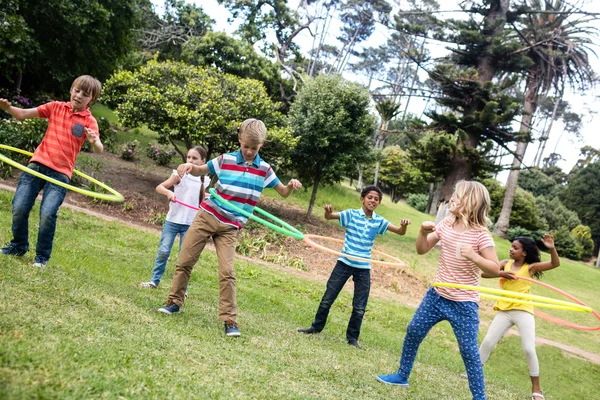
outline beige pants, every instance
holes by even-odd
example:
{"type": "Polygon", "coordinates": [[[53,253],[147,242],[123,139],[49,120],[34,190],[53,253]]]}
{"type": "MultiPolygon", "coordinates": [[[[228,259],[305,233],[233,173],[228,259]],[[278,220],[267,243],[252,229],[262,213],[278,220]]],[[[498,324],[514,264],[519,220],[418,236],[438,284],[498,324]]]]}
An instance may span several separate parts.
{"type": "Polygon", "coordinates": [[[168,303],[173,302],[182,308],[184,301],[185,290],[188,285],[191,273],[208,240],[212,237],[216,250],[218,261],[219,293],[220,297],[219,306],[219,319],[224,321],[231,320],[235,321],[237,316],[236,293],[236,281],[234,271],[235,250],[239,231],[236,227],[221,223],[212,215],[201,209],[196,215],[184,238],[181,250],[173,277],[172,286],[169,294],[168,303]]]}

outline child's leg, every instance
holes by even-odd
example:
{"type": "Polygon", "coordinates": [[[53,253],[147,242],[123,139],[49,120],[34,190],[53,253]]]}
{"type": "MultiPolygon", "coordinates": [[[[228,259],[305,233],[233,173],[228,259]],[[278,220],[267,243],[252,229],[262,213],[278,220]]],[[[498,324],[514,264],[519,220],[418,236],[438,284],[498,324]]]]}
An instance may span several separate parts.
{"type": "Polygon", "coordinates": [[[484,377],[478,346],[478,329],[479,325],[478,306],[476,302],[457,302],[444,299],[444,310],[452,327],[458,342],[459,349],[465,365],[470,389],[474,400],[486,400],[484,377]]]}
{"type": "Polygon", "coordinates": [[[338,260],[327,282],[326,289],[319,306],[313,323],[312,324],[312,328],[318,332],[322,331],[325,326],[331,305],[333,304],[340,292],[352,273],[351,269],[353,268],[338,260]]]}
{"type": "Polygon", "coordinates": [[[169,295],[167,303],[174,303],[181,307],[184,301],[185,291],[188,284],[191,272],[199,257],[209,239],[216,231],[219,222],[211,215],[201,209],[196,215],[192,224],[188,230],[183,240],[182,247],[173,277],[172,286],[169,295]]]}
{"type": "MultiPolygon", "coordinates": [[[[40,220],[38,232],[38,238],[36,248],[36,262],[45,262],[49,260],[52,250],[53,240],[55,233],[58,209],[62,204],[67,193],[67,189],[49,182],[46,182],[44,185],[42,201],[40,207],[40,220]]],[[[69,178],[63,174],[46,167],[41,166],[39,171],[61,182],[66,183],[70,182],[69,178]]]]}
{"type": "MultiPolygon", "coordinates": [[[[15,248],[16,250],[27,251],[29,247],[28,234],[28,220],[30,212],[33,207],[35,200],[41,189],[44,181],[24,171],[20,176],[12,203],[12,228],[13,238],[11,241],[10,246],[15,248]]],[[[38,164],[30,163],[28,167],[37,171],[38,164]]]]}
{"type": "MultiPolygon", "coordinates": [[[[182,225],[184,224],[180,225],[179,237],[180,239],[178,257],[181,252],[182,247],[183,243],[183,240],[190,226],[191,225],[182,225]]],[[[187,298],[188,291],[188,287],[190,286],[186,286],[185,293],[185,298],[187,298]]]]}
{"type": "Polygon", "coordinates": [[[504,311],[498,311],[490,325],[484,339],[479,347],[481,363],[483,364],[487,361],[492,350],[498,342],[504,335],[506,332],[513,324],[509,314],[504,311]]]}
{"type": "Polygon", "coordinates": [[[407,328],[407,332],[404,340],[402,354],[398,373],[405,381],[409,378],[419,346],[422,341],[426,336],[430,329],[444,318],[443,314],[439,311],[438,306],[441,297],[435,291],[431,286],[426,294],[422,302],[415,313],[407,328]]]}
{"type": "Polygon", "coordinates": [[[514,323],[517,325],[521,338],[522,346],[527,362],[530,376],[533,383],[533,378],[538,378],[537,383],[538,387],[533,389],[537,392],[539,389],[539,364],[535,346],[535,320],[533,315],[525,311],[514,310],[512,311],[514,323]]]}
{"type": "Polygon", "coordinates": [[[239,230],[232,226],[221,224],[218,231],[213,237],[213,240],[217,254],[218,262],[219,292],[219,319],[223,321],[236,321],[237,314],[236,291],[236,281],[234,267],[235,251],[239,230]]]}
{"type": "Polygon", "coordinates": [[[171,252],[174,241],[180,229],[179,228],[180,224],[173,223],[169,221],[165,221],[161,236],[153,270],[151,281],[154,285],[158,286],[165,271],[167,262],[171,252]]]}
{"type": "Polygon", "coordinates": [[[367,304],[370,291],[370,269],[352,268],[353,272],[354,289],[352,314],[349,322],[346,334],[347,340],[357,340],[360,334],[360,330],[367,304]]]}

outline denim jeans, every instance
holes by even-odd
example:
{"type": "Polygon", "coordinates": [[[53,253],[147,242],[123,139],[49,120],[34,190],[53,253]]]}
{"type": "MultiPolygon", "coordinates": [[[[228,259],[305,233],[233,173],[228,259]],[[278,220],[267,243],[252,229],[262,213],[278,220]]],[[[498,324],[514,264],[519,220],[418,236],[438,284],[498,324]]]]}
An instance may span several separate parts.
{"type": "Polygon", "coordinates": [[[358,339],[362,322],[366,308],[370,291],[370,269],[357,268],[349,266],[338,260],[328,280],[325,293],[318,308],[312,327],[317,331],[322,331],[325,326],[331,305],[333,304],[345,284],[352,275],[354,284],[353,308],[346,333],[347,340],[358,339]]]}
{"type": "MultiPolygon", "coordinates": [[[[43,188],[42,202],[40,208],[40,217],[35,262],[48,262],[52,251],[52,245],[55,232],[58,209],[63,202],[66,195],[67,189],[54,184],[25,172],[20,176],[12,203],[12,228],[13,238],[9,244],[17,249],[25,251],[29,250],[28,229],[28,219],[36,198],[43,188]]],[[[71,181],[66,175],[38,163],[29,163],[28,168],[67,184],[71,181]]]]}
{"type": "Polygon", "coordinates": [[[169,221],[165,221],[160,240],[159,248],[157,254],[153,271],[153,275],[151,279],[151,282],[158,286],[165,271],[167,262],[171,252],[177,233],[180,237],[180,252],[183,239],[190,226],[191,225],[174,223],[169,221]]]}

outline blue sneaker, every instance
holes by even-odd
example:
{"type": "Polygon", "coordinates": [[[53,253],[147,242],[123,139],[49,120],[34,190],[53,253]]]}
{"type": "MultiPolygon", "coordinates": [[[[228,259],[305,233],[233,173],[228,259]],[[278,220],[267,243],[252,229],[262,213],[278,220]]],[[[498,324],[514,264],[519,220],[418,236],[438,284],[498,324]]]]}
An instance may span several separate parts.
{"type": "Polygon", "coordinates": [[[235,337],[237,337],[241,335],[240,331],[236,323],[232,320],[229,320],[224,323],[225,331],[226,336],[235,337]]]}
{"type": "Polygon", "coordinates": [[[377,375],[376,378],[379,381],[386,384],[393,385],[405,386],[409,386],[409,385],[406,379],[401,378],[399,374],[395,373],[394,374],[386,375],[377,375]]]}
{"type": "Polygon", "coordinates": [[[1,249],[2,254],[7,255],[11,255],[15,256],[20,257],[24,256],[26,254],[27,250],[20,249],[14,246],[9,244],[8,246],[1,249]]]}
{"type": "Polygon", "coordinates": [[[177,304],[173,303],[171,303],[158,309],[158,311],[167,314],[178,314],[180,310],[180,308],[177,304]]]}

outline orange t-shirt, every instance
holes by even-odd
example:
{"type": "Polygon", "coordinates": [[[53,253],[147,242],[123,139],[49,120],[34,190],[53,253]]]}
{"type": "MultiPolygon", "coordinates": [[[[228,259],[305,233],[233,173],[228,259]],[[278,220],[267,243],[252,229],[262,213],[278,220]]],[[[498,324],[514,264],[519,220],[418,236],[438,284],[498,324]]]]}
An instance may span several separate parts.
{"type": "Polygon", "coordinates": [[[75,165],[75,161],[86,138],[85,132],[84,128],[91,128],[98,135],[98,126],[97,122],[88,109],[74,113],[69,102],[50,102],[36,108],[40,117],[48,119],[49,122],[47,130],[42,141],[35,151],[33,156],[30,162],[37,162],[66,175],[70,178],[75,165]]]}

